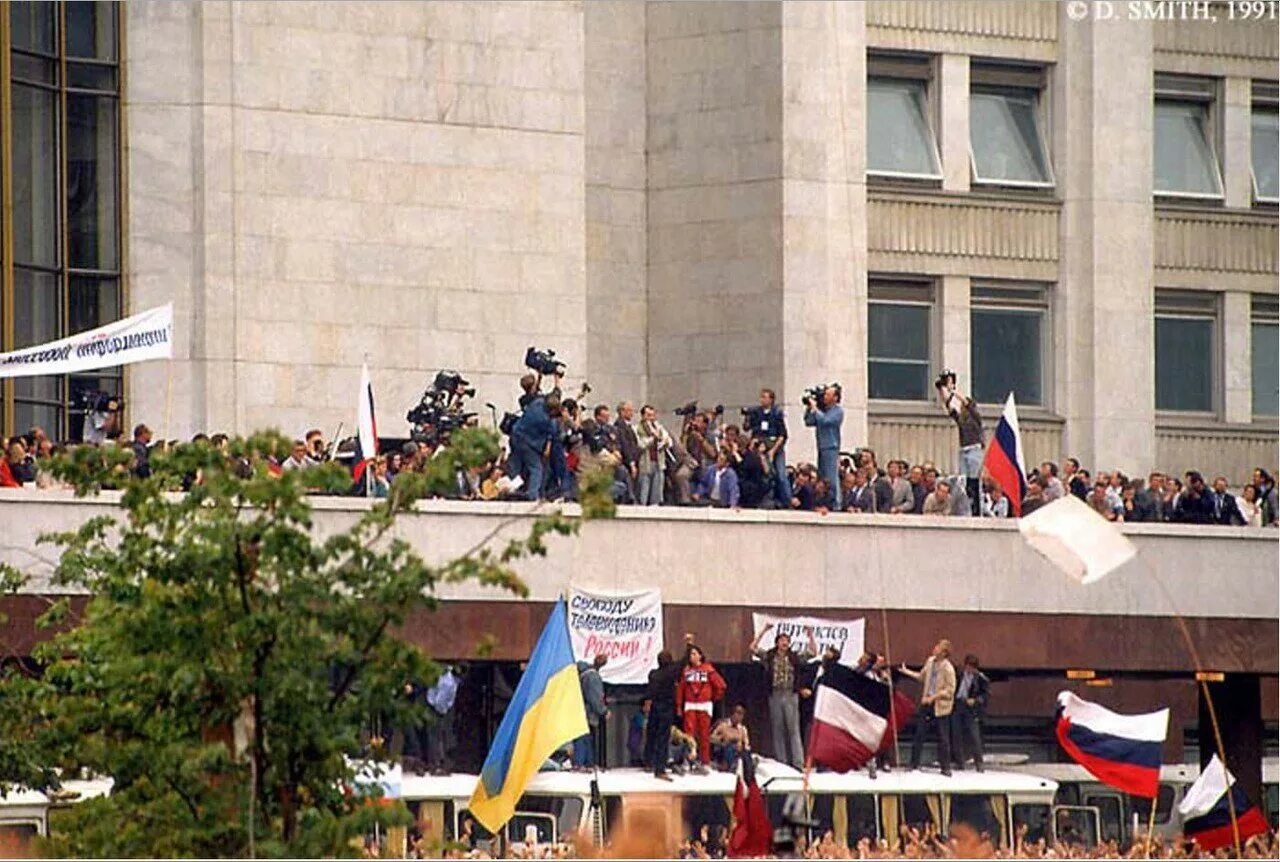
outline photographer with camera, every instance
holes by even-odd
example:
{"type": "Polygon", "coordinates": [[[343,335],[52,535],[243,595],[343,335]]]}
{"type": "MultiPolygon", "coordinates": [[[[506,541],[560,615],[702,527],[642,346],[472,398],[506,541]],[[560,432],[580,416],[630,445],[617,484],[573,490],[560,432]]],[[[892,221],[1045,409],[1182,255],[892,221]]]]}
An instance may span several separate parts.
{"type": "Polygon", "coordinates": [[[638,491],[637,502],[642,505],[662,505],[663,501],[665,467],[668,451],[672,448],[673,442],[670,434],[657,419],[655,408],[651,405],[644,405],[641,410],[641,420],[635,431],[640,452],[638,467],[638,491]]]}
{"type": "Polygon", "coordinates": [[[817,386],[807,391],[803,399],[806,407],[804,418],[805,426],[814,427],[818,453],[818,473],[828,483],[836,510],[840,507],[839,453],[841,446],[841,428],[845,412],[840,404],[842,393],[838,382],[829,385],[817,386]]]}
{"type": "Polygon", "coordinates": [[[982,470],[984,437],[982,420],[974,400],[957,392],[955,372],[944,370],[935,381],[935,388],[943,408],[957,425],[959,440],[959,460],[972,515],[980,515],[979,478],[982,470]]]}
{"type": "Polygon", "coordinates": [[[771,388],[761,388],[758,406],[743,409],[744,423],[753,440],[763,441],[765,458],[771,466],[774,478],[773,493],[780,507],[786,508],[790,506],[791,488],[788,478],[784,448],[787,440],[787,430],[783,411],[776,406],[776,394],[771,388]]]}
{"type": "Polygon", "coordinates": [[[125,405],[123,399],[101,391],[92,391],[83,393],[85,412],[82,430],[82,441],[87,444],[100,445],[109,440],[117,440],[123,434],[122,417],[125,405]]]}
{"type": "Polygon", "coordinates": [[[524,479],[525,485],[523,489],[526,500],[535,501],[540,498],[547,475],[547,469],[551,456],[552,445],[560,430],[559,420],[561,409],[559,396],[554,394],[530,401],[517,422],[511,436],[512,456],[511,460],[524,479]]]}

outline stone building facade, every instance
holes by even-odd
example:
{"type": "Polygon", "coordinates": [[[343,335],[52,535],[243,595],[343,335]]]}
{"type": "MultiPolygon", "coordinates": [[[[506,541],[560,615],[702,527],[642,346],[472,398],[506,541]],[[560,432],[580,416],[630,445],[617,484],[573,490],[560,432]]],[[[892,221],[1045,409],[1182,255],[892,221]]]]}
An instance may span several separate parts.
{"type": "MultiPolygon", "coordinates": [[[[1275,464],[1277,219],[1274,184],[1277,27],[1262,21],[1219,21],[1073,20],[1066,4],[1023,2],[683,2],[185,3],[142,0],[121,6],[127,156],[124,247],[126,306],[136,310],[173,300],[179,319],[175,362],[132,368],[125,377],[132,413],[173,436],[274,425],[289,433],[353,423],[359,364],[370,363],[384,433],[393,433],[436,369],[459,368],[499,410],[513,405],[525,347],[552,346],[601,401],[652,401],[663,414],[691,399],[737,407],[772,385],[797,420],[803,388],[830,379],[844,384],[846,445],[950,464],[955,433],[919,384],[947,366],[994,405],[1017,384],[1030,460],[1074,454],[1090,467],[1222,471],[1238,483],[1255,464],[1275,464]]],[[[795,456],[812,448],[806,435],[795,434],[795,456]]]]}

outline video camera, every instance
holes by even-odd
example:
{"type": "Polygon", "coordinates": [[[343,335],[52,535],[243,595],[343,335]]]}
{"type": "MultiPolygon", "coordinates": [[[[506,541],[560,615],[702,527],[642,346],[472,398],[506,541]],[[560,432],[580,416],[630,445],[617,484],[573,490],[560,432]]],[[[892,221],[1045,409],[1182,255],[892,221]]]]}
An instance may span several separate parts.
{"type": "MultiPolygon", "coordinates": [[[[688,418],[696,415],[699,411],[698,402],[695,400],[689,402],[682,406],[675,409],[674,413],[682,417],[688,418]]],[[[715,416],[721,416],[724,412],[724,406],[721,404],[715,406],[712,411],[715,416]]]]}
{"type": "Polygon", "coordinates": [[[550,349],[539,350],[531,345],[527,350],[524,359],[525,367],[544,375],[564,374],[566,368],[565,364],[555,359],[555,351],[550,349]]]}
{"type": "Polygon", "coordinates": [[[802,402],[807,403],[811,401],[820,406],[822,403],[824,393],[827,388],[832,388],[836,390],[838,396],[842,393],[842,386],[837,382],[820,383],[805,390],[802,402]]]}
{"type": "Polygon", "coordinates": [[[122,412],[126,406],[123,398],[100,390],[87,390],[80,393],[81,405],[86,412],[101,413],[122,412]]]}
{"type": "Polygon", "coordinates": [[[949,369],[944,369],[935,380],[934,383],[936,389],[949,388],[954,389],[957,381],[956,374],[949,369]]]}
{"type": "Polygon", "coordinates": [[[461,398],[474,396],[475,391],[457,371],[442,370],[435,376],[430,387],[424,391],[419,403],[406,414],[406,419],[413,426],[409,438],[415,442],[433,444],[447,442],[450,433],[471,423],[477,413],[462,411],[461,398]]]}

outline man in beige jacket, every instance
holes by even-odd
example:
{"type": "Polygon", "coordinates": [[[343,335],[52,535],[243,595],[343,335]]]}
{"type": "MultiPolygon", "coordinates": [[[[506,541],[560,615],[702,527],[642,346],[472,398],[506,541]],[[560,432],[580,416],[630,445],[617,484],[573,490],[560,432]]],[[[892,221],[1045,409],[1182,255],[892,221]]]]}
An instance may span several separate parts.
{"type": "Polygon", "coordinates": [[[938,742],[938,757],[943,775],[950,775],[951,754],[950,723],[949,717],[953,710],[956,685],[955,669],[949,660],[951,642],[945,638],[938,641],[919,673],[902,664],[900,670],[906,675],[920,681],[922,686],[921,695],[916,713],[916,722],[911,752],[910,769],[915,770],[919,769],[925,738],[930,726],[936,727],[938,742]]]}

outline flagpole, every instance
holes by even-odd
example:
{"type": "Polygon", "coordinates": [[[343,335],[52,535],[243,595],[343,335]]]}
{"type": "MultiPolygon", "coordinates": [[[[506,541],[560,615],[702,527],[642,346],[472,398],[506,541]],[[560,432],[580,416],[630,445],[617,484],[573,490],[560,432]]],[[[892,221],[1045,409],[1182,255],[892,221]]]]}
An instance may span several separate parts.
{"type": "Polygon", "coordinates": [[[1150,859],[1151,855],[1156,811],[1158,799],[1158,792],[1156,797],[1151,798],[1151,805],[1146,843],[1146,858],[1150,859]]]}
{"type": "MultiPolygon", "coordinates": [[[[1168,602],[1192,661],[1199,685],[1209,714],[1212,732],[1218,755],[1223,765],[1224,772],[1227,772],[1227,759],[1216,710],[1207,682],[1201,677],[1203,668],[1199,654],[1184,618],[1179,611],[1176,603],[1153,566],[1143,558],[1143,567],[1168,602]]],[[[1228,785],[1227,800],[1236,857],[1240,858],[1242,854],[1238,818],[1231,792],[1228,785]]],[[[1153,799],[1153,810],[1157,800],[1153,799]]]]}

